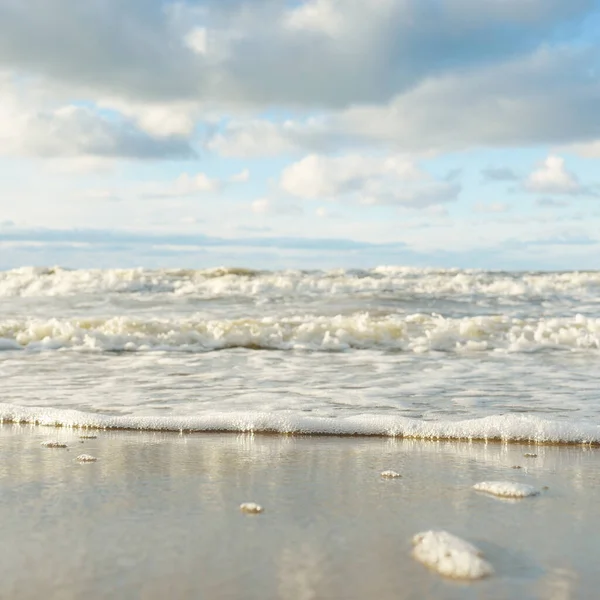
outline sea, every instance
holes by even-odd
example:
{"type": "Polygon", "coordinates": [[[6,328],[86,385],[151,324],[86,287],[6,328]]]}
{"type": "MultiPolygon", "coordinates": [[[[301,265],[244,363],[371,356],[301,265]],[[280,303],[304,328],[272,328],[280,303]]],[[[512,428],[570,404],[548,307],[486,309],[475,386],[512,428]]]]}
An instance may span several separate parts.
{"type": "Polygon", "coordinates": [[[262,271],[232,268],[74,270],[63,268],[22,268],[0,272],[0,422],[96,428],[173,431],[219,431],[319,435],[369,435],[432,439],[491,440],[600,445],[600,272],[512,272],[383,266],[371,269],[262,271]]]}

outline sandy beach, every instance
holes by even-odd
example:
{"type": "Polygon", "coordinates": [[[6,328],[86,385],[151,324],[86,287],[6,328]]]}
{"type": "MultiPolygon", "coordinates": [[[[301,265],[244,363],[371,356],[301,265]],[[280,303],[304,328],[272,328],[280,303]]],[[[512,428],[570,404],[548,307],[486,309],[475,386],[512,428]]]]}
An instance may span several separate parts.
{"type": "Polygon", "coordinates": [[[600,450],[587,447],[414,441],[391,439],[218,434],[188,434],[94,431],[4,424],[0,429],[0,517],[3,541],[0,562],[0,597],[5,598],[262,598],[308,599],[333,598],[529,598],[558,599],[595,598],[600,581],[596,563],[598,542],[593,532],[600,530],[600,450]],[[411,536],[427,529],[444,529],[479,546],[496,572],[482,581],[464,582],[443,578],[411,557],[411,536]],[[535,485],[541,495],[519,500],[501,499],[473,490],[472,485],[489,479],[535,485]],[[244,514],[239,507],[242,502],[258,502],[265,510],[260,514],[244,514]],[[97,462],[81,463],[76,458],[83,453],[97,458],[97,462]],[[400,478],[381,478],[384,470],[398,471],[400,478]],[[66,448],[43,447],[49,440],[66,444],[66,448]]]}

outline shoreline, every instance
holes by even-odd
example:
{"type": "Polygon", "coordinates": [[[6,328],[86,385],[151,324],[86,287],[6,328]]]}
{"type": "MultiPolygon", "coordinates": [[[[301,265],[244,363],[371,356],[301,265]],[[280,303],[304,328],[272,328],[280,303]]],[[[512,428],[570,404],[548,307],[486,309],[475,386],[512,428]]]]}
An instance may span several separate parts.
{"type": "Polygon", "coordinates": [[[173,432],[183,434],[197,433],[242,434],[246,433],[277,436],[403,439],[489,443],[600,447],[600,426],[584,422],[544,419],[537,416],[513,413],[458,420],[425,420],[402,416],[360,414],[335,417],[312,416],[286,411],[268,413],[255,411],[206,413],[195,416],[106,415],[99,413],[87,413],[72,409],[60,409],[22,406],[0,403],[0,424],[16,424],[71,429],[92,430],[173,432]]]}
{"type": "Polygon", "coordinates": [[[594,449],[600,449],[600,441],[541,441],[534,438],[529,439],[492,437],[472,437],[414,436],[402,434],[368,433],[341,433],[281,431],[276,430],[232,429],[188,429],[150,428],[146,429],[131,427],[116,427],[106,426],[50,424],[25,421],[13,421],[5,419],[0,419],[0,426],[6,425],[27,426],[39,428],[73,430],[83,432],[91,431],[96,432],[121,432],[154,433],[191,436],[212,435],[226,435],[231,436],[242,435],[290,438],[374,439],[405,441],[432,442],[446,442],[507,445],[518,445],[560,447],[578,447],[594,449]]]}

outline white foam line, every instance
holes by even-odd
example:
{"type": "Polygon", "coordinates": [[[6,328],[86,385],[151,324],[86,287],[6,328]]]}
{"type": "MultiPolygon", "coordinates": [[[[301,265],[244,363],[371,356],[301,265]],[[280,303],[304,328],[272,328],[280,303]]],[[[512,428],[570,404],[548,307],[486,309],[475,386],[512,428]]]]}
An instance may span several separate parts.
{"type": "Polygon", "coordinates": [[[398,416],[368,415],[334,418],[308,417],[289,412],[273,413],[240,412],[234,413],[215,413],[190,417],[138,416],[112,416],[61,409],[25,407],[0,403],[0,423],[24,423],[50,426],[104,429],[122,429],[156,431],[243,432],[294,434],[387,436],[421,439],[489,440],[494,441],[600,445],[600,426],[586,423],[551,421],[528,415],[505,415],[458,421],[425,421],[398,416]]]}

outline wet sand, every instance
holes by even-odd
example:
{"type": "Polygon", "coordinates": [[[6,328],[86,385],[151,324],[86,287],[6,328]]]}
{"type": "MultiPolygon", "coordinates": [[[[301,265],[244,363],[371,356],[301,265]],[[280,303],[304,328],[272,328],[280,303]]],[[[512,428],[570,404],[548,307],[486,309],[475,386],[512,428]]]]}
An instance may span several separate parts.
{"type": "Polygon", "coordinates": [[[170,598],[393,599],[533,598],[561,600],[595,598],[600,587],[597,559],[600,548],[600,449],[576,446],[540,446],[521,444],[436,442],[369,438],[301,437],[262,435],[93,432],[32,426],[0,425],[0,597],[20,599],[170,598]],[[446,579],[411,558],[411,536],[427,529],[444,529],[481,547],[496,573],[475,583],[446,579]],[[542,490],[540,495],[517,500],[501,499],[471,489],[474,484],[488,479],[530,484],[542,490]],[[239,510],[243,502],[258,502],[265,510],[259,514],[246,514],[239,510]],[[42,447],[47,440],[67,443],[67,448],[42,447]],[[381,478],[381,471],[398,471],[400,478],[381,478]],[[81,453],[97,458],[97,462],[77,462],[81,453]],[[97,439],[79,439],[82,434],[97,435],[97,439]]]}

